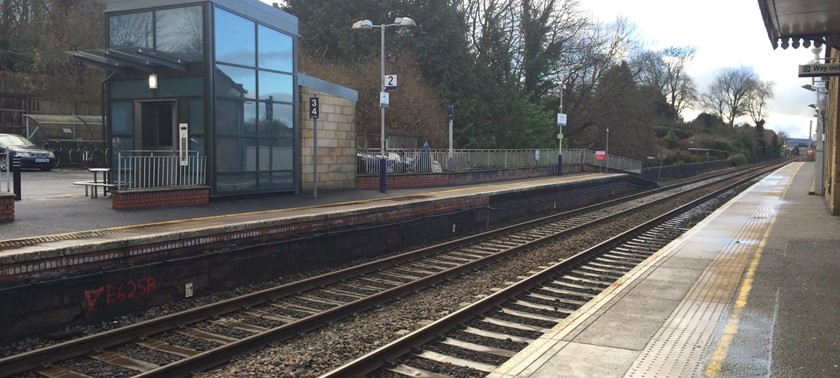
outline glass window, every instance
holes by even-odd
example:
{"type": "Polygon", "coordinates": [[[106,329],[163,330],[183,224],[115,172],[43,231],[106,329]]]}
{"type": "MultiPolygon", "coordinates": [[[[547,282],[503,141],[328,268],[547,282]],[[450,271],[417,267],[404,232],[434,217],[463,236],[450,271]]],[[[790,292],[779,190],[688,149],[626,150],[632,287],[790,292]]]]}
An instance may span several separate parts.
{"type": "Polygon", "coordinates": [[[288,138],[260,138],[259,143],[259,171],[269,171],[292,170],[294,161],[293,146],[292,139],[288,138]]]}
{"type": "Polygon", "coordinates": [[[115,135],[122,134],[133,135],[133,107],[131,102],[125,102],[111,101],[112,133],[115,135]]]}
{"type": "Polygon", "coordinates": [[[190,99],[189,102],[189,112],[190,134],[195,135],[203,135],[205,131],[204,130],[204,99],[190,99]]]}
{"type": "Polygon", "coordinates": [[[257,144],[255,138],[223,137],[218,137],[216,143],[216,149],[217,173],[233,172],[256,171],[257,144]]]}
{"type": "Polygon", "coordinates": [[[274,172],[261,172],[259,175],[259,183],[261,191],[284,189],[289,190],[293,190],[294,185],[293,178],[293,171],[276,171],[274,172]]]}
{"type": "Polygon", "coordinates": [[[293,106],[289,104],[282,104],[266,102],[259,102],[260,109],[259,130],[260,137],[282,137],[293,138],[293,106]]]}
{"type": "Polygon", "coordinates": [[[217,64],[215,74],[215,94],[219,97],[247,98],[256,99],[256,73],[254,69],[249,69],[217,64]]]}
{"type": "Polygon", "coordinates": [[[221,173],[216,176],[216,190],[220,193],[251,191],[256,191],[257,187],[256,178],[256,173],[250,172],[252,173],[221,173]]]}
{"type": "Polygon", "coordinates": [[[215,57],[217,61],[255,67],[256,55],[255,23],[240,17],[217,7],[215,10],[215,57]]]}
{"type": "Polygon", "coordinates": [[[169,54],[186,60],[195,61],[202,61],[203,43],[203,27],[201,7],[196,6],[155,11],[156,49],[169,54]]]}
{"type": "Polygon", "coordinates": [[[276,70],[280,71],[293,72],[293,41],[291,36],[282,33],[259,24],[258,28],[259,46],[258,44],[259,57],[259,68],[276,70]]]}
{"type": "Polygon", "coordinates": [[[152,48],[153,41],[152,18],[152,12],[143,12],[141,13],[135,13],[111,16],[109,19],[109,34],[110,47],[137,47],[152,48]]]}
{"type": "Polygon", "coordinates": [[[283,102],[292,102],[294,89],[293,80],[291,75],[274,73],[273,72],[259,71],[259,81],[260,89],[259,98],[263,100],[267,100],[283,102]]]}
{"type": "Polygon", "coordinates": [[[199,96],[203,96],[204,92],[204,81],[202,76],[184,77],[164,77],[158,76],[158,82],[157,97],[176,97],[199,96]]]}
{"type": "Polygon", "coordinates": [[[256,135],[256,120],[257,114],[255,102],[248,101],[219,99],[215,101],[216,130],[216,134],[231,135],[256,135]]]}
{"type": "Polygon", "coordinates": [[[111,95],[112,99],[125,99],[146,98],[153,97],[153,92],[148,87],[148,80],[111,80],[110,87],[111,95]]]}

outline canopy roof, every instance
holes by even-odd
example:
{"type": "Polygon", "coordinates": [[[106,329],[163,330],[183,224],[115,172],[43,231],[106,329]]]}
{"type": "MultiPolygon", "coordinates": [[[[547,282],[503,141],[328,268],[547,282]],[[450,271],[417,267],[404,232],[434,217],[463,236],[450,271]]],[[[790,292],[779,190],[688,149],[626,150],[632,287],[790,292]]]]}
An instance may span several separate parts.
{"type": "Polygon", "coordinates": [[[154,50],[134,47],[136,48],[110,48],[94,50],[80,51],[71,51],[67,53],[81,61],[109,71],[116,72],[125,73],[131,70],[137,70],[142,72],[151,73],[156,72],[158,67],[164,67],[183,72],[187,69],[187,62],[181,59],[154,50]]]}
{"type": "Polygon", "coordinates": [[[813,44],[817,47],[825,45],[840,49],[840,5],[837,0],[758,0],[759,6],[770,41],[774,49],[780,46],[784,48],[791,46],[797,49],[800,45],[807,48],[813,44]]]}
{"type": "Polygon", "coordinates": [[[103,136],[102,116],[66,115],[34,114],[28,114],[23,116],[26,120],[26,136],[37,144],[43,144],[52,141],[101,141],[103,136]]]}

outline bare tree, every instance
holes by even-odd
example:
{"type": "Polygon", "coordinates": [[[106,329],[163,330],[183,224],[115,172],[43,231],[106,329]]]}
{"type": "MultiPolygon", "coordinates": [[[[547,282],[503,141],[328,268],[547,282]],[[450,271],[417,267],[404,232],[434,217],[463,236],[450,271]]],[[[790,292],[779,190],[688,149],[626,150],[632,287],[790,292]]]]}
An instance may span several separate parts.
{"type": "Polygon", "coordinates": [[[734,127],[734,122],[739,117],[747,114],[747,103],[748,95],[755,85],[758,80],[757,75],[747,68],[742,67],[740,68],[725,68],[721,72],[715,79],[706,93],[702,96],[704,106],[722,119],[725,120],[730,127],[734,127]]]}
{"type": "Polygon", "coordinates": [[[669,47],[660,51],[643,51],[632,59],[632,64],[635,68],[638,84],[658,90],[665,99],[672,115],[676,120],[680,113],[693,104],[697,98],[697,89],[694,80],[685,72],[687,64],[693,59],[696,49],[692,47],[669,47]]]}
{"type": "Polygon", "coordinates": [[[760,121],[763,121],[766,115],[766,104],[768,100],[774,97],[774,92],[773,90],[775,83],[771,81],[756,80],[750,91],[747,93],[746,104],[746,109],[752,120],[753,124],[758,125],[760,121]]]}

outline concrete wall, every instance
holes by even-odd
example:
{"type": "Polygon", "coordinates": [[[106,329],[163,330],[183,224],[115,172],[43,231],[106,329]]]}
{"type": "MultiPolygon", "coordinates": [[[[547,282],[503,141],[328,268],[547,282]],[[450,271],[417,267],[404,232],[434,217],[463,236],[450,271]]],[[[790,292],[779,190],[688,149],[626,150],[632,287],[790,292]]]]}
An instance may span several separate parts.
{"type": "Polygon", "coordinates": [[[301,149],[301,192],[313,191],[313,120],[309,118],[309,98],[316,94],[319,99],[320,115],[317,121],[318,127],[318,163],[317,168],[319,189],[344,189],[356,187],[356,171],[357,167],[356,156],[356,102],[347,99],[302,86],[300,91],[301,149]]]}

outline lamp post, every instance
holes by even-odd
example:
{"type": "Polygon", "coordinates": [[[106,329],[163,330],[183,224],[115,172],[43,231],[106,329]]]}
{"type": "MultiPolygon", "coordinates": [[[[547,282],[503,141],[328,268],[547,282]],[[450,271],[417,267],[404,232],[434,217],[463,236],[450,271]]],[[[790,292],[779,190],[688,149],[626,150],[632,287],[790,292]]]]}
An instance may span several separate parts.
{"type": "Polygon", "coordinates": [[[809,104],[808,106],[815,109],[817,118],[815,156],[814,154],[815,164],[815,189],[814,194],[823,196],[825,180],[824,173],[825,168],[824,153],[824,118],[824,102],[826,93],[824,87],[805,84],[801,87],[817,94],[817,104],[809,104]]]}
{"type": "MultiPolygon", "coordinates": [[[[380,40],[381,55],[380,78],[381,85],[380,99],[386,99],[385,76],[384,66],[385,64],[385,28],[389,27],[416,26],[415,20],[407,17],[397,17],[393,24],[386,24],[374,25],[371,21],[366,19],[355,22],[352,26],[351,30],[380,28],[381,42],[380,40]]],[[[388,105],[380,101],[381,128],[380,155],[379,175],[380,179],[380,192],[385,194],[387,185],[386,180],[387,161],[386,150],[385,119],[385,107],[388,105]]]]}
{"type": "Polygon", "coordinates": [[[562,137],[563,139],[562,128],[566,122],[565,114],[563,112],[563,96],[565,87],[565,83],[569,76],[575,71],[583,67],[581,64],[574,64],[571,68],[570,72],[562,78],[560,85],[560,100],[558,117],[557,121],[558,131],[557,139],[558,137],[558,153],[557,174],[558,176],[562,175],[562,137]]]}

